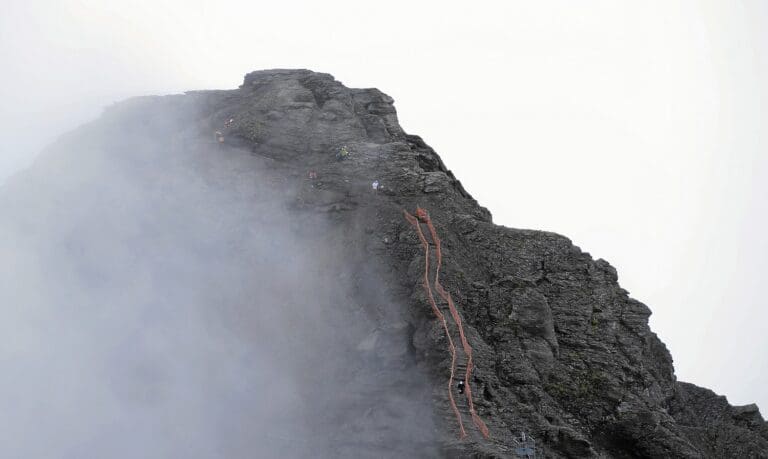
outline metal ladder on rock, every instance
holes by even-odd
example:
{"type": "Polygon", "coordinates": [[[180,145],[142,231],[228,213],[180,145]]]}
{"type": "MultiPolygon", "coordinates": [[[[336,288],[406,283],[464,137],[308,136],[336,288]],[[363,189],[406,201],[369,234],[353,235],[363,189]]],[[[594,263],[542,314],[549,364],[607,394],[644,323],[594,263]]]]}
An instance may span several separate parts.
{"type": "Polygon", "coordinates": [[[459,425],[459,438],[465,438],[467,434],[464,428],[462,417],[454,396],[454,391],[458,392],[454,385],[456,378],[464,381],[464,392],[466,400],[466,410],[477,428],[484,438],[489,438],[488,428],[476,413],[472,399],[471,376],[473,364],[472,359],[472,349],[464,333],[463,322],[450,294],[440,283],[440,271],[442,263],[441,242],[427,212],[423,209],[417,208],[416,217],[404,211],[405,218],[415,229],[424,250],[425,262],[425,269],[422,283],[428,300],[436,316],[442,325],[448,342],[451,359],[450,377],[448,383],[448,398],[459,425]]]}

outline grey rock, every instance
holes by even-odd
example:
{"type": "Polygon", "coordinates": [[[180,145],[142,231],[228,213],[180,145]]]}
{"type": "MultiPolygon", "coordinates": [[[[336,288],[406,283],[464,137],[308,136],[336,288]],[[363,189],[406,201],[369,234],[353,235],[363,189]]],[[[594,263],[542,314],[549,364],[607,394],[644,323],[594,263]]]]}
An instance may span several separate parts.
{"type": "MultiPolygon", "coordinates": [[[[606,260],[594,260],[564,237],[553,233],[500,227],[492,223],[490,212],[477,203],[438,156],[420,137],[405,133],[399,125],[393,99],[376,89],[349,89],[328,74],[286,69],[249,72],[240,88],[230,91],[200,91],[170,98],[141,98],[122,103],[108,111],[100,122],[109,123],[112,117],[162,121],[163,106],[188,107],[190,129],[198,129],[204,139],[227,119],[235,119],[225,134],[223,149],[243,149],[275,163],[275,175],[293,196],[295,214],[327,212],[327,217],[360,251],[361,259],[374,259],[382,265],[389,294],[405,307],[371,305],[364,294],[357,299],[378,328],[355,343],[361,353],[375,355],[384,365],[395,366],[405,358],[399,350],[387,348],[386,342],[406,342],[411,357],[428,369],[434,389],[433,404],[439,427],[438,437],[442,454],[448,457],[511,457],[515,438],[522,430],[537,441],[538,457],[755,457],[768,458],[768,428],[755,405],[731,407],[724,398],[692,384],[677,382],[669,350],[648,327],[649,309],[619,286],[617,272],[606,260]],[[465,425],[472,434],[464,441],[457,440],[456,424],[443,391],[449,369],[445,336],[426,302],[421,283],[424,258],[418,239],[402,215],[403,208],[412,212],[418,206],[428,209],[445,248],[441,283],[452,293],[474,350],[476,369],[470,382],[478,413],[492,431],[489,440],[479,436],[465,415],[465,425]],[[338,163],[334,154],[345,144],[351,153],[349,159],[338,163]],[[370,182],[375,179],[387,184],[383,192],[370,193],[370,182]],[[318,171],[318,183],[311,186],[303,178],[310,169],[318,171]],[[392,330],[391,323],[405,324],[392,330]]],[[[363,417],[383,429],[396,419],[372,408],[363,417]]],[[[355,279],[354,263],[344,279],[355,279]]]]}

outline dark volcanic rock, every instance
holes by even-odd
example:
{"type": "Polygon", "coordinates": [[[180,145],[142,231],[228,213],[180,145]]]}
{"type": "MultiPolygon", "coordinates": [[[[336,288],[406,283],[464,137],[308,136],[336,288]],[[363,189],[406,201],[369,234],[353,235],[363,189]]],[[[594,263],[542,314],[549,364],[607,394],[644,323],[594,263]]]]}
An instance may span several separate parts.
{"type": "MultiPolygon", "coordinates": [[[[350,261],[350,278],[372,260],[384,267],[380,273],[398,307],[372,303],[366,296],[366,285],[357,286],[360,296],[352,299],[379,321],[379,330],[359,343],[361,354],[375,353],[379,342],[408,340],[410,357],[432,376],[434,413],[439,423],[439,443],[444,455],[456,457],[513,457],[514,439],[523,430],[536,441],[538,457],[768,457],[768,428],[756,406],[734,407],[710,391],[676,381],[670,353],[648,326],[649,308],[632,298],[618,284],[616,270],[605,260],[594,260],[563,236],[546,232],[505,228],[492,223],[490,213],[472,198],[438,156],[420,137],[406,134],[398,123],[392,98],[375,89],[348,89],[329,75],[303,70],[272,70],[249,73],[237,90],[192,92],[182,96],[134,99],[110,110],[105,117],[147,117],[166,104],[189,107],[188,129],[196,130],[222,154],[242,149],[273,162],[274,178],[288,191],[294,213],[319,215],[335,226],[359,259],[350,261]],[[445,386],[450,366],[445,339],[422,293],[423,251],[413,229],[403,217],[403,208],[411,212],[418,206],[428,209],[443,243],[442,283],[453,294],[473,349],[476,368],[470,381],[478,413],[492,432],[489,440],[478,436],[466,412],[464,418],[469,437],[458,441],[456,421],[449,408],[445,386]],[[336,156],[344,145],[350,153],[341,161],[336,156]],[[372,191],[371,183],[378,179],[382,188],[372,191]],[[222,143],[218,146],[214,132],[221,131],[222,143]],[[315,181],[307,178],[309,170],[318,173],[315,181]]],[[[375,422],[385,423],[393,419],[385,417],[375,422]]]]}

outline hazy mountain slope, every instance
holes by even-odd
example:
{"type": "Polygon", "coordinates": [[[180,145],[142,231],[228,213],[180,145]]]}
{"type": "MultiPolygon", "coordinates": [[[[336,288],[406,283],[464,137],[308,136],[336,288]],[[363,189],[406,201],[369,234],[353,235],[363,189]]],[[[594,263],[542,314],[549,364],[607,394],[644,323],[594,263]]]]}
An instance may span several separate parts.
{"type": "Polygon", "coordinates": [[[57,431],[55,443],[72,458],[85,451],[111,453],[124,442],[127,426],[141,425],[125,456],[272,457],[277,454],[301,457],[512,456],[513,438],[523,431],[536,440],[540,457],[768,457],[768,426],[754,406],[733,407],[710,391],[676,381],[670,353],[648,327],[649,309],[619,288],[616,271],[605,260],[594,260],[560,234],[498,227],[420,137],[407,135],[398,124],[392,99],[375,89],[348,89],[328,75],[302,69],[251,72],[240,89],[134,99],[110,108],[101,119],[66,136],[1,191],[3,251],[16,267],[2,272],[3,302],[30,306],[16,316],[18,345],[3,356],[20,377],[2,380],[3,388],[21,398],[10,411],[34,412],[24,380],[52,378],[49,362],[56,361],[68,378],[53,382],[47,405],[56,408],[49,427],[36,427],[36,417],[28,413],[8,451],[30,454],[23,428],[57,431]],[[446,336],[429,305],[423,286],[424,252],[414,227],[404,219],[403,209],[413,213],[418,205],[428,210],[442,243],[442,284],[452,294],[474,353],[475,369],[470,384],[478,414],[491,430],[484,440],[470,420],[466,399],[453,390],[469,437],[460,441],[446,386],[451,365],[446,336]],[[70,402],[85,411],[83,424],[56,429],[77,412],[70,402]],[[66,343],[66,352],[45,343],[55,338],[66,343]],[[336,157],[344,145],[349,154],[343,161],[336,157]]]}

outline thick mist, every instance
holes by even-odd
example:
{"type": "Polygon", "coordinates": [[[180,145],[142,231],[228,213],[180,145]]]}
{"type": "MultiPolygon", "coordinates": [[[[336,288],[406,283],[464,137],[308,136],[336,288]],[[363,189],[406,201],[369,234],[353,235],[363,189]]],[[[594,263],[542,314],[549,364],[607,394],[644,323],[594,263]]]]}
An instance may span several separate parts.
{"type": "Polygon", "coordinates": [[[618,269],[622,286],[652,308],[651,325],[674,355],[677,378],[714,389],[735,404],[753,403],[768,408],[768,336],[762,331],[766,316],[762,296],[768,251],[763,235],[768,229],[766,202],[768,191],[768,90],[768,1],[718,1],[574,2],[565,0],[484,2],[470,8],[460,3],[392,1],[372,15],[370,5],[347,0],[273,2],[161,0],[12,0],[3,2],[0,17],[0,182],[29,162],[50,139],[94,116],[103,105],[134,95],[238,86],[244,73],[267,68],[307,68],[332,74],[349,87],[377,87],[396,99],[399,119],[407,131],[421,135],[441,156],[477,200],[492,212],[496,223],[515,228],[535,228],[564,234],[595,257],[605,259],[618,269]],[[406,34],[384,33],[381,24],[404,24],[413,24],[406,34]]]}
{"type": "Polygon", "coordinates": [[[108,457],[112,458],[397,457],[434,455],[430,388],[408,355],[407,325],[401,320],[401,305],[382,295],[384,279],[356,246],[356,235],[333,225],[330,216],[292,210],[295,185],[303,179],[275,162],[218,144],[200,118],[193,96],[136,99],[109,109],[103,118],[69,134],[43,153],[32,168],[13,177],[0,191],[0,302],[4,314],[0,326],[0,457],[49,458],[108,457]]]}

